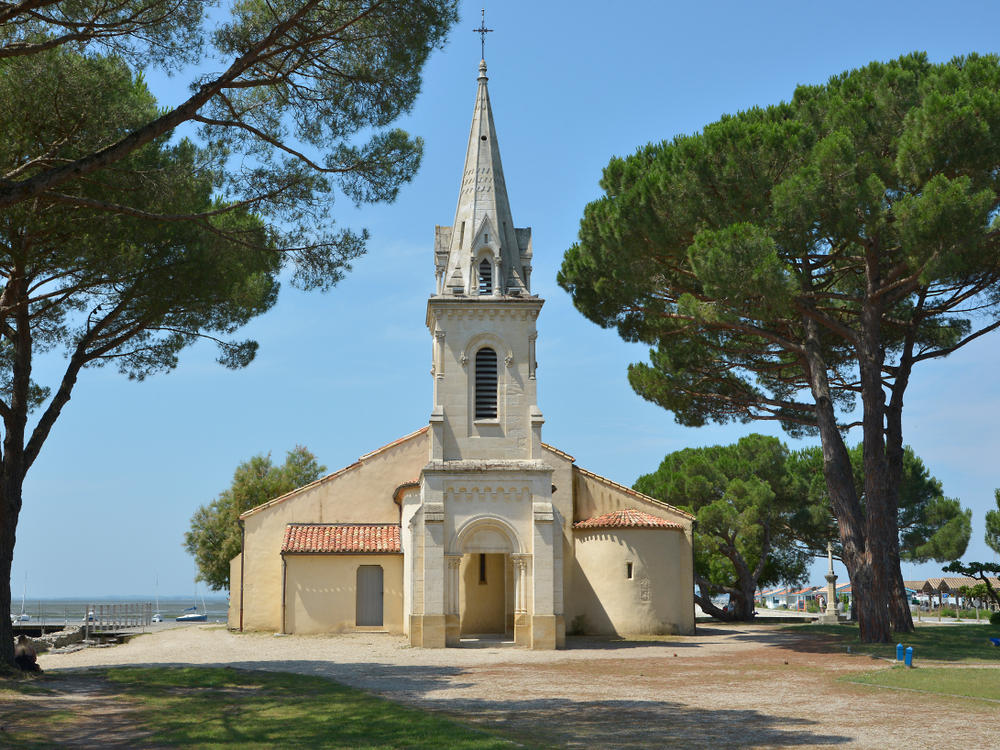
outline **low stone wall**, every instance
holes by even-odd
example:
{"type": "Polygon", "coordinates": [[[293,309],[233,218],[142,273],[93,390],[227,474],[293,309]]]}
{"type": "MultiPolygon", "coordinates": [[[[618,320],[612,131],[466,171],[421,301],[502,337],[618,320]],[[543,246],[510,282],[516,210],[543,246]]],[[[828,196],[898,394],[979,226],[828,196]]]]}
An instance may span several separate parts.
{"type": "Polygon", "coordinates": [[[60,648],[73,644],[82,642],[84,639],[84,627],[80,625],[53,632],[36,638],[28,638],[29,641],[37,653],[43,653],[51,649],[60,648]]]}

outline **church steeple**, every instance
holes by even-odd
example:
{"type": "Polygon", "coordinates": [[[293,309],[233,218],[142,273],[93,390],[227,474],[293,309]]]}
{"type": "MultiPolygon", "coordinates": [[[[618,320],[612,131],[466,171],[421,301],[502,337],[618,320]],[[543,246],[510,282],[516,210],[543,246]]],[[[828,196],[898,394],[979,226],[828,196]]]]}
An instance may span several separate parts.
{"type": "Polygon", "coordinates": [[[487,84],[486,65],[484,60],[479,63],[478,86],[456,214],[453,227],[437,227],[435,257],[438,295],[503,296],[520,296],[530,294],[531,229],[515,229],[509,204],[487,84]]]}

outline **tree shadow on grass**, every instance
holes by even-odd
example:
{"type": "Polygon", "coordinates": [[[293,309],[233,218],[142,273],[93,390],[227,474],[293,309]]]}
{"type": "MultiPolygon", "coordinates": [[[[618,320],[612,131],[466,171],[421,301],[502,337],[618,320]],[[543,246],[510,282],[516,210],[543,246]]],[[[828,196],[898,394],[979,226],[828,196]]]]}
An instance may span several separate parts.
{"type": "Polygon", "coordinates": [[[817,722],[801,718],[773,716],[756,710],[696,708],[674,701],[579,701],[563,700],[491,701],[458,699],[449,701],[446,713],[487,727],[509,731],[530,738],[544,746],[635,749],[656,747],[665,748],[788,747],[831,746],[849,743],[855,738],[842,735],[822,734],[813,730],[817,722]]]}
{"type": "MultiPolygon", "coordinates": [[[[461,680],[463,668],[381,664],[335,664],[327,662],[294,661],[281,664],[246,662],[229,665],[241,669],[263,669],[321,676],[377,693],[383,697],[488,728],[512,733],[527,742],[546,746],[557,746],[637,749],[655,747],[683,748],[832,746],[852,742],[852,737],[814,732],[818,722],[795,717],[773,716],[756,710],[695,708],[678,701],[652,700],[598,700],[578,701],[559,698],[526,699],[435,697],[435,692],[459,690],[477,684],[461,680]]],[[[600,695],[600,684],[594,684],[594,695],[600,695]]]]}
{"type": "MultiPolygon", "coordinates": [[[[333,678],[338,674],[352,678],[335,680],[356,687],[364,686],[386,698],[498,733],[531,747],[646,748],[795,747],[834,746],[852,742],[852,737],[816,732],[817,722],[800,718],[769,715],[755,710],[694,708],[678,701],[644,700],[493,699],[432,696],[439,690],[467,686],[460,680],[464,670],[452,667],[401,666],[377,663],[361,665],[332,664],[328,662],[299,660],[281,663],[253,661],[226,665],[197,665],[234,667],[249,672],[280,672],[333,678]]],[[[61,745],[69,747],[156,747],[157,739],[130,723],[128,708],[94,717],[98,721],[83,721],[59,736],[61,745]]],[[[91,691],[99,706],[114,707],[116,687],[86,670],[67,670],[52,681],[68,693],[91,691]]],[[[224,716],[216,722],[219,732],[212,735],[212,747],[240,747],[247,739],[246,715],[239,719],[224,716]]],[[[357,747],[370,741],[363,725],[358,727],[354,736],[357,747]]],[[[406,747],[439,747],[409,740],[406,747]]],[[[204,741],[204,737],[193,727],[192,742],[204,741]]],[[[150,664],[155,668],[191,665],[150,664]]],[[[321,737],[310,735],[314,742],[321,737]]]]}

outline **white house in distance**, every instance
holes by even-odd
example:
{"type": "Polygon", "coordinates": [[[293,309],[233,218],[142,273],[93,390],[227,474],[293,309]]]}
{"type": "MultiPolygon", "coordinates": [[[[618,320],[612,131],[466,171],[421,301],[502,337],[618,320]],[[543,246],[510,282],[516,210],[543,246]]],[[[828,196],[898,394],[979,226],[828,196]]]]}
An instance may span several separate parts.
{"type": "Polygon", "coordinates": [[[500,634],[528,648],[547,649],[563,646],[566,633],[694,633],[692,515],[576,466],[573,457],[541,441],[542,415],[537,405],[535,357],[536,321],[544,301],[531,292],[532,230],[514,226],[505,185],[489,96],[485,62],[480,63],[476,99],[454,224],[435,228],[435,281],[425,314],[431,336],[433,389],[429,425],[365,455],[352,465],[244,513],[243,551],[231,564],[230,627],[294,633],[321,633],[371,629],[406,634],[413,645],[427,647],[457,646],[463,634],[500,634]]]}

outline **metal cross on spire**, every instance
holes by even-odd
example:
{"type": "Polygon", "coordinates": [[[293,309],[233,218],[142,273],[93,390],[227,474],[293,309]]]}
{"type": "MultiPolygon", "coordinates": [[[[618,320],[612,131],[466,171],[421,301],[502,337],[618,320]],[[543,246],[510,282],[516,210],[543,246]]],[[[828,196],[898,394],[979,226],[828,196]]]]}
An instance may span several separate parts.
{"type": "Polygon", "coordinates": [[[480,28],[474,29],[474,32],[479,33],[481,37],[481,59],[485,60],[485,43],[486,33],[492,32],[494,30],[485,27],[485,9],[481,9],[482,15],[481,25],[480,28]]]}

